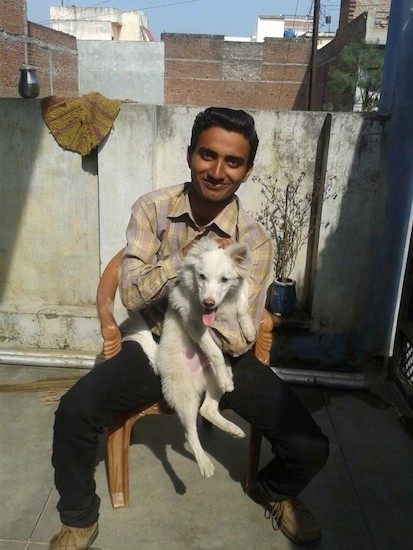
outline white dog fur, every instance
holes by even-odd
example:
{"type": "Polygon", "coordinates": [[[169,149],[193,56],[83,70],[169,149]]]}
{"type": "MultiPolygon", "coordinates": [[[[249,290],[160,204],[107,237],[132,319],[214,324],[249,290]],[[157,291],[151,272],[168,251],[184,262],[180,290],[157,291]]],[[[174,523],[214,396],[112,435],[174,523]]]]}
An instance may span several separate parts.
{"type": "Polygon", "coordinates": [[[223,354],[211,335],[209,327],[215,320],[238,319],[240,329],[247,341],[254,342],[257,332],[248,311],[248,279],[251,263],[248,245],[239,242],[220,249],[216,240],[205,238],[194,243],[183,261],[176,285],[170,294],[159,346],[154,341],[142,318],[134,314],[132,332],[123,339],[137,341],[147,354],[154,369],[161,377],[164,398],[177,413],[185,429],[187,440],[193,451],[202,475],[208,478],[214,474],[214,466],[200,444],[197,428],[197,413],[236,438],[241,438],[246,435],[238,426],[223,417],[219,411],[219,401],[224,393],[233,391],[232,371],[223,354]]]}

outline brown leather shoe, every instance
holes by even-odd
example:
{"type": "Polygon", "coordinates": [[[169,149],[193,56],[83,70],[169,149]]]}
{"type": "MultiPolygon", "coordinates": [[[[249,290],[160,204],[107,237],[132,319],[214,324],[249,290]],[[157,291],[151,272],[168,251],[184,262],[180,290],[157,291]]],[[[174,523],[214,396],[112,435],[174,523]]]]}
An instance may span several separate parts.
{"type": "Polygon", "coordinates": [[[61,531],[51,539],[49,543],[49,550],[87,550],[96,538],[98,534],[98,524],[97,522],[90,526],[85,528],[79,528],[62,525],[61,531]]]}
{"type": "Polygon", "coordinates": [[[267,502],[266,517],[271,518],[274,529],[280,529],[286,537],[298,544],[303,544],[316,541],[321,538],[321,531],[315,519],[310,512],[297,497],[277,502],[267,502]]]}

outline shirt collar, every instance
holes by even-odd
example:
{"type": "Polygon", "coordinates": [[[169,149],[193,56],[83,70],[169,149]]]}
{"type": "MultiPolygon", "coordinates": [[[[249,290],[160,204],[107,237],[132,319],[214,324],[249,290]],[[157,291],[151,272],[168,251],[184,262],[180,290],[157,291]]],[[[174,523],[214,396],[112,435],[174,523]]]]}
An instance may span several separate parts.
{"type": "MultiPolygon", "coordinates": [[[[238,222],[239,204],[239,199],[235,194],[234,200],[230,203],[217,215],[217,217],[204,227],[209,228],[217,227],[220,233],[224,234],[223,236],[237,240],[237,236],[238,230],[237,226],[238,222]]],[[[196,224],[193,218],[188,193],[189,183],[186,183],[181,194],[180,194],[171,211],[167,218],[174,219],[178,219],[187,216],[196,227],[196,224]]]]}

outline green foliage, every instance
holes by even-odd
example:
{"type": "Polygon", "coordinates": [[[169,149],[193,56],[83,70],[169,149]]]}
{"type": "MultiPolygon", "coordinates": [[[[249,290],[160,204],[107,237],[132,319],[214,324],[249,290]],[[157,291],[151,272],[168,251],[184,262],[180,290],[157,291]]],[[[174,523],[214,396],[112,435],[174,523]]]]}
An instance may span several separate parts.
{"type": "Polygon", "coordinates": [[[357,87],[361,91],[362,111],[370,111],[377,106],[379,98],[383,66],[384,58],[384,49],[376,45],[363,42],[358,42],[346,46],[342,49],[338,57],[336,66],[330,72],[332,89],[335,96],[334,105],[335,110],[353,110],[354,98],[357,87]]]}

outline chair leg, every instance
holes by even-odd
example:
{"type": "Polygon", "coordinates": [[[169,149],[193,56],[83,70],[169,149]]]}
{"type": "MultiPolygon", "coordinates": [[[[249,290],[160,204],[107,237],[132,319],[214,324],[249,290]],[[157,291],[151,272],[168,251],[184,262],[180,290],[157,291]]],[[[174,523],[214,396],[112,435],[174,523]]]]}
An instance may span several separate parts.
{"type": "Polygon", "coordinates": [[[113,509],[124,508],[129,506],[129,452],[131,433],[134,424],[139,417],[139,415],[128,416],[121,416],[108,428],[107,447],[107,462],[109,491],[113,509]]]}
{"type": "Polygon", "coordinates": [[[250,429],[249,452],[246,477],[244,487],[244,491],[247,495],[249,493],[252,487],[252,481],[256,478],[258,470],[260,456],[262,436],[261,432],[255,427],[251,426],[250,429]]]}

